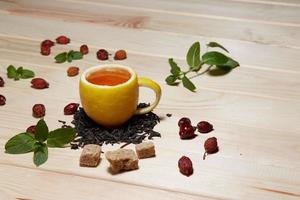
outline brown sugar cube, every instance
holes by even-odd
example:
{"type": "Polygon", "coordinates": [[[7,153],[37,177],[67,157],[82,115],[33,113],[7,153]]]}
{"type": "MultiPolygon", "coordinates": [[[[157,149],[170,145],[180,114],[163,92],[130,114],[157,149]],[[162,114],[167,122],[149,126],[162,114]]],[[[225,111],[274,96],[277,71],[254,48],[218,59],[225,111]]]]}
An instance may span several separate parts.
{"type": "Polygon", "coordinates": [[[101,148],[99,145],[91,144],[87,144],[89,145],[85,145],[81,154],[80,159],[80,166],[85,167],[95,167],[99,164],[100,160],[101,148]]]}
{"type": "Polygon", "coordinates": [[[129,170],[138,169],[138,158],[136,154],[133,150],[129,149],[117,149],[119,150],[112,151],[108,151],[105,155],[110,164],[110,166],[112,173],[117,173],[121,171],[125,171],[129,170]]]}
{"type": "Polygon", "coordinates": [[[142,142],[144,143],[137,144],[135,147],[139,160],[140,159],[152,157],[156,156],[155,155],[155,150],[154,143],[152,142],[142,142]]]}

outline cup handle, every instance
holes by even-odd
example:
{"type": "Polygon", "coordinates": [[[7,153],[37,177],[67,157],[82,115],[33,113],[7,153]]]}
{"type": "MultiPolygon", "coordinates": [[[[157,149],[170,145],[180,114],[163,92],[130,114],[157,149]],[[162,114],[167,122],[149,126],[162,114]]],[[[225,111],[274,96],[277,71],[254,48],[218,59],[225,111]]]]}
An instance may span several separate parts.
{"type": "Polygon", "coordinates": [[[148,106],[144,108],[138,108],[135,113],[137,115],[145,114],[153,110],[158,104],[160,100],[161,96],[161,89],[159,85],[160,84],[158,84],[152,80],[144,77],[142,77],[138,79],[139,88],[140,87],[146,87],[151,89],[155,92],[156,96],[156,97],[155,101],[148,106]]]}

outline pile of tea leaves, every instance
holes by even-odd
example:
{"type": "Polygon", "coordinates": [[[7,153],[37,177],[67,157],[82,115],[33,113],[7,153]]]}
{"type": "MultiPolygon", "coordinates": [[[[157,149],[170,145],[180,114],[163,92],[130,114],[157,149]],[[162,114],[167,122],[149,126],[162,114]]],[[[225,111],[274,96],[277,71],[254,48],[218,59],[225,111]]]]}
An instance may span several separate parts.
{"type": "MultiPolygon", "coordinates": [[[[128,121],[120,127],[112,129],[106,128],[98,124],[88,117],[83,108],[79,108],[79,109],[74,115],[74,119],[72,122],[75,126],[77,132],[77,136],[71,144],[71,149],[77,149],[87,144],[97,144],[101,145],[106,144],[118,144],[122,143],[129,144],[137,144],[142,142],[146,139],[151,139],[154,137],[161,137],[160,133],[153,130],[153,129],[160,121],[159,117],[155,113],[151,112],[143,115],[135,115],[128,121]]],[[[149,106],[149,104],[144,103],[140,103],[137,108],[141,108],[149,106]]]]}

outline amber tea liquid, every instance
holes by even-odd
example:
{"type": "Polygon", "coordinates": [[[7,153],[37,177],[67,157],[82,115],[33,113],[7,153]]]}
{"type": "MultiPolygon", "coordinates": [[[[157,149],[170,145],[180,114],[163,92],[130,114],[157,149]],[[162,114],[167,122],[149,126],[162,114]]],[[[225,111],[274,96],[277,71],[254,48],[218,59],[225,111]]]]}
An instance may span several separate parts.
{"type": "Polygon", "coordinates": [[[93,72],[89,75],[86,77],[87,81],[93,84],[107,86],[115,86],[126,82],[130,79],[131,75],[128,71],[127,71],[123,69],[114,68],[110,69],[102,69],[98,71],[93,72]]]}

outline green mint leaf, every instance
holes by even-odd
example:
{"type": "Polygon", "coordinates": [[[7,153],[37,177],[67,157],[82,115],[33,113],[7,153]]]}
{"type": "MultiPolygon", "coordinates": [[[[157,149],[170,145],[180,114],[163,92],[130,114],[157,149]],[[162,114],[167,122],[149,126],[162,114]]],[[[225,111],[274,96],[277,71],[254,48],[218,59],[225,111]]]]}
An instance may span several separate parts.
{"type": "Polygon", "coordinates": [[[32,71],[27,69],[23,69],[21,73],[21,78],[24,79],[33,78],[35,75],[36,74],[32,71]]]}
{"type": "Polygon", "coordinates": [[[176,84],[177,77],[173,75],[169,75],[165,80],[168,85],[176,85],[177,83],[176,84]]]}
{"type": "Polygon", "coordinates": [[[12,79],[19,80],[19,75],[16,68],[12,65],[9,65],[7,68],[7,77],[12,79]]]}
{"type": "Polygon", "coordinates": [[[73,59],[71,55],[68,54],[67,59],[67,60],[69,63],[72,62],[73,59]]]}
{"type": "Polygon", "coordinates": [[[71,50],[67,53],[67,60],[68,62],[72,62],[73,58],[73,52],[75,51],[71,50]]]}
{"type": "Polygon", "coordinates": [[[213,51],[205,53],[202,57],[202,62],[207,64],[210,65],[221,65],[225,64],[228,60],[228,57],[225,55],[219,52],[213,51]]]}
{"type": "Polygon", "coordinates": [[[17,135],[16,135],[10,139],[9,139],[5,145],[5,147],[6,153],[13,154],[21,154],[30,152],[34,150],[36,141],[32,135],[25,133],[21,133],[17,135]]]}
{"type": "Polygon", "coordinates": [[[22,73],[23,69],[23,67],[18,67],[17,69],[17,73],[20,74],[22,73]]]}
{"type": "Polygon", "coordinates": [[[182,80],[183,86],[193,92],[194,92],[196,88],[194,84],[185,76],[183,76],[182,80]]]}
{"type": "Polygon", "coordinates": [[[199,42],[195,42],[190,48],[187,53],[186,58],[187,62],[190,67],[191,68],[199,66],[201,61],[200,60],[200,44],[199,42]]]}
{"type": "Polygon", "coordinates": [[[223,76],[229,73],[231,70],[230,68],[219,68],[215,67],[217,68],[210,69],[208,73],[210,76],[223,76]]]}
{"type": "Polygon", "coordinates": [[[46,144],[44,143],[38,144],[38,147],[35,149],[34,154],[33,161],[36,166],[39,166],[46,162],[48,158],[48,148],[46,144]]]}
{"type": "Polygon", "coordinates": [[[48,147],[63,147],[67,144],[71,142],[75,138],[76,132],[74,128],[60,128],[50,132],[48,138],[47,143],[48,147]]]}
{"type": "Polygon", "coordinates": [[[223,46],[216,42],[210,42],[206,45],[209,47],[214,47],[212,48],[216,47],[220,48],[229,53],[229,51],[223,46]]]}
{"type": "Polygon", "coordinates": [[[233,69],[239,66],[240,66],[238,62],[233,59],[229,57],[228,56],[228,61],[225,63],[221,65],[216,65],[216,67],[224,69],[233,69]]]}
{"type": "Polygon", "coordinates": [[[179,76],[181,71],[180,67],[178,66],[176,62],[173,61],[173,58],[169,58],[169,63],[171,67],[171,68],[170,72],[175,76],[179,76]]]}
{"type": "Polygon", "coordinates": [[[71,55],[72,56],[72,60],[78,60],[83,58],[83,54],[82,56],[81,52],[77,51],[73,51],[71,55]]]}
{"type": "Polygon", "coordinates": [[[48,127],[44,120],[45,119],[40,119],[37,124],[36,126],[35,139],[41,142],[45,142],[43,141],[47,140],[49,132],[48,127]]]}
{"type": "Polygon", "coordinates": [[[56,63],[64,63],[67,59],[67,52],[62,52],[64,53],[61,53],[55,56],[56,63]]]}

